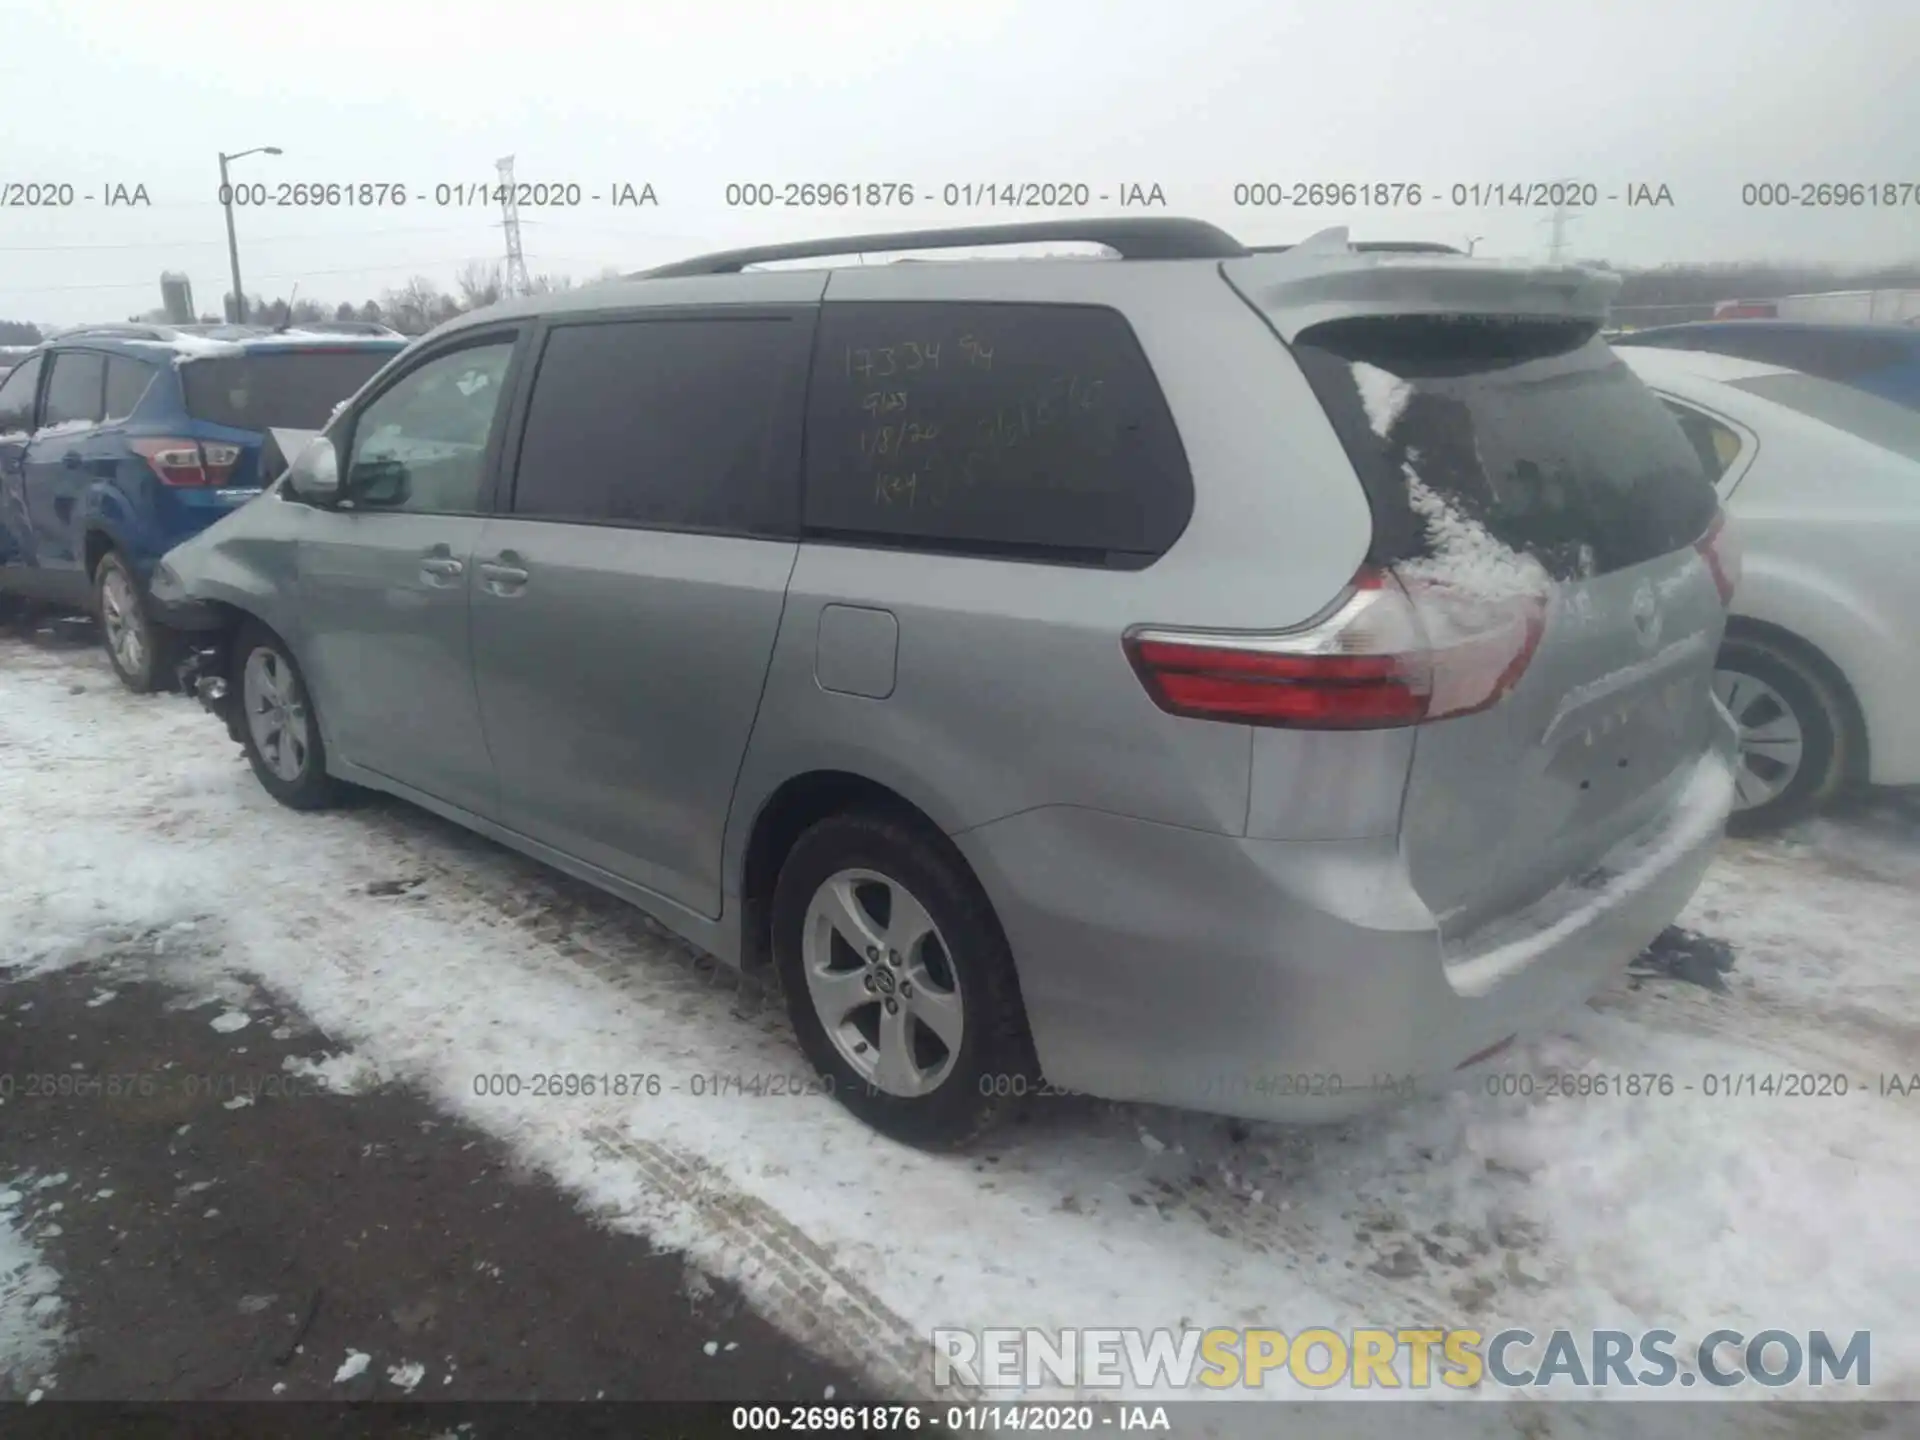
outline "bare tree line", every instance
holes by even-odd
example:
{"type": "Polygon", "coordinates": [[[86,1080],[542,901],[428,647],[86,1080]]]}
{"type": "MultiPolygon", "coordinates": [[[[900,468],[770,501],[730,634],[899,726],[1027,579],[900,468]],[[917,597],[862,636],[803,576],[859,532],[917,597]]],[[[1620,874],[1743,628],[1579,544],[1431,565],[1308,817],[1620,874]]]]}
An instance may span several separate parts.
{"type": "MultiPolygon", "coordinates": [[[[472,260],[457,273],[453,292],[446,292],[426,276],[415,276],[399,287],[386,290],[379,297],[356,304],[348,300],[335,303],[292,296],[269,299],[257,294],[248,298],[248,319],[254,323],[296,325],[324,320],[355,320],[382,323],[409,335],[420,335],[454,317],[498,303],[506,293],[501,264],[472,260]]],[[[530,294],[549,294],[576,288],[572,276],[543,274],[530,277],[530,294]]],[[[594,284],[619,278],[622,272],[610,267],[583,283],[594,284]]]]}
{"type": "MultiPolygon", "coordinates": [[[[1865,268],[1782,263],[1731,262],[1636,268],[1605,266],[1621,276],[1622,284],[1615,311],[1680,321],[1709,314],[1717,302],[1736,299],[1763,300],[1838,289],[1920,288],[1920,261],[1865,268]]],[[[298,325],[327,319],[380,322],[409,335],[421,334],[453,317],[496,303],[505,293],[500,264],[473,260],[458,273],[452,293],[422,275],[357,304],[346,300],[331,302],[294,295],[270,298],[257,294],[248,297],[248,319],[257,323],[298,325]]],[[[0,344],[31,344],[43,337],[43,328],[21,321],[0,321],[0,344]]],[[[554,293],[576,287],[571,276],[543,274],[532,277],[532,293],[554,293]]],[[[621,272],[610,267],[583,283],[594,284],[618,278],[621,272]]],[[[166,315],[157,309],[131,319],[164,324],[166,315]]],[[[202,320],[216,324],[222,317],[208,314],[202,320]]]]}

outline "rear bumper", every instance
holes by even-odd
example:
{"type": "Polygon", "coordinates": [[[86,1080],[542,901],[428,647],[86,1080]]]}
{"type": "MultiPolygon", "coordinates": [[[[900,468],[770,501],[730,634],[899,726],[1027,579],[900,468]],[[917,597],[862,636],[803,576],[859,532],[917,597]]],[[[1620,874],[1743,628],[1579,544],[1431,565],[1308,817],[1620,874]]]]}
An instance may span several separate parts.
{"type": "Polygon", "coordinates": [[[1012,944],[1041,1067],[1054,1088],[1266,1120],[1328,1121],[1458,1083],[1464,1062],[1582,1002],[1645,948],[1684,908],[1717,851],[1732,798],[1733,727],[1717,705],[1714,747],[1672,783],[1668,802],[1654,819],[1612,849],[1597,871],[1458,943],[1444,944],[1432,914],[1412,887],[1395,839],[1279,843],[1203,833],[1084,810],[1047,807],[955,836],[989,892],[1012,944]]]}

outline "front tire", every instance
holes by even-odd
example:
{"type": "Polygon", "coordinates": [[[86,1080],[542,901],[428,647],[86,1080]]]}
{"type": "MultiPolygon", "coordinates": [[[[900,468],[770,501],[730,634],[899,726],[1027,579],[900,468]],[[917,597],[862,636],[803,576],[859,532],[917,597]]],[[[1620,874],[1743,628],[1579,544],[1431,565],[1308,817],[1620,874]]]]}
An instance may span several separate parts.
{"type": "Polygon", "coordinates": [[[138,583],[120,552],[111,549],[103,555],[94,573],[95,602],[107,656],[123,686],[134,694],[147,694],[170,687],[177,646],[174,635],[150,616],[138,583]]]}
{"type": "Polygon", "coordinates": [[[780,870],[772,906],[772,950],[801,1050],[847,1108],[877,1131],[910,1145],[935,1150],[956,1149],[989,1130],[1032,1084],[1036,1073],[1010,951],[988,900],[944,839],[901,818],[857,810],[823,819],[800,836],[780,870]]]}
{"type": "Polygon", "coordinates": [[[1744,635],[1724,640],[1716,664],[1713,688],[1740,728],[1735,807],[1727,828],[1735,835],[1764,834],[1805,816],[1839,789],[1845,772],[1845,714],[1830,687],[1806,661],[1786,648],[1744,635]]]}
{"type": "Polygon", "coordinates": [[[305,811],[328,808],[341,802],[344,786],[327,772],[318,718],[298,667],[285,643],[265,626],[249,621],[236,636],[231,651],[230,696],[237,709],[242,745],[255,775],[270,795],[289,808],[305,811]]]}

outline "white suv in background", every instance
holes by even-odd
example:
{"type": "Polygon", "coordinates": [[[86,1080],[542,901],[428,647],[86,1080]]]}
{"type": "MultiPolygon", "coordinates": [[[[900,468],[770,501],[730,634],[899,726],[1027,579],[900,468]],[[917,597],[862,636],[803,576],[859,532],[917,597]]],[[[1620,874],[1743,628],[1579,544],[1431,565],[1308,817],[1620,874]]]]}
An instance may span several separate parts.
{"type": "Polygon", "coordinates": [[[1719,662],[1716,689],[1741,728],[1742,752],[1736,830],[1756,831],[1801,816],[1848,784],[1920,785],[1920,414],[1874,395],[1780,367],[1714,354],[1625,346],[1617,352],[1673,410],[1715,479],[1746,556],[1719,662]]]}

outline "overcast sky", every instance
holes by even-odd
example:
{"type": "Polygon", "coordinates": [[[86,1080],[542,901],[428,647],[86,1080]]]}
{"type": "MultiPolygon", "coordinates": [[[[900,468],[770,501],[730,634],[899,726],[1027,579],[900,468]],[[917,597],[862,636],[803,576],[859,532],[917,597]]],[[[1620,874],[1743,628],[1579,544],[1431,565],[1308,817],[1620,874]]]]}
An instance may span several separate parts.
{"type": "Polygon", "coordinates": [[[435,204],[436,185],[491,183],[496,159],[513,153],[520,181],[578,183],[584,197],[650,182],[659,206],[522,210],[529,268],[586,277],[611,265],[630,270],[703,249],[820,234],[1039,217],[1047,212],[954,209],[939,203],[945,185],[1010,181],[1085,182],[1094,196],[1159,184],[1173,213],[1205,217],[1255,242],[1283,242],[1343,222],[1360,237],[1478,240],[1480,254],[1545,257],[1548,210],[1456,207],[1452,186],[1576,178],[1597,185],[1602,202],[1568,224],[1569,253],[1627,264],[1762,257],[1870,261],[1920,257],[1920,0],[1178,0],[894,0],[890,3],[667,4],[278,4],[85,2],[8,10],[0,182],[70,182],[77,197],[144,184],[151,208],[0,209],[0,317],[59,323],[128,316],[158,305],[161,270],[186,270],[202,311],[216,310],[227,276],[216,154],[275,144],[286,153],[236,161],[235,180],[389,183],[408,192],[404,208],[243,209],[237,217],[247,291],[359,302],[421,273],[448,287],[462,264],[503,254],[497,205],[435,204]],[[917,187],[918,204],[882,211],[729,209],[729,182],[892,181],[917,187]],[[1236,208],[1237,182],[1418,182],[1426,193],[1419,209],[1236,208]],[[1905,209],[1762,209],[1741,204],[1745,182],[1904,181],[1905,209]],[[1669,186],[1671,207],[1628,208],[1629,185],[1669,186]]]}

